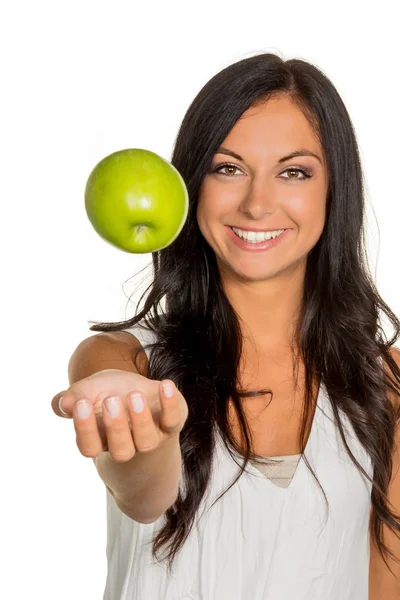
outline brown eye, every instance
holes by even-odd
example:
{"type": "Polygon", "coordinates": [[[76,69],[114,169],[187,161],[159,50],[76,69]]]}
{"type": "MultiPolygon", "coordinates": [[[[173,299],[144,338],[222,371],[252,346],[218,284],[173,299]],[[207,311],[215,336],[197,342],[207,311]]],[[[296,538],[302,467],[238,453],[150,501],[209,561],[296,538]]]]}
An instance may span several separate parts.
{"type": "Polygon", "coordinates": [[[213,171],[214,173],[218,173],[222,175],[230,177],[234,176],[234,175],[231,170],[235,171],[236,170],[240,170],[237,166],[229,163],[224,163],[224,164],[217,166],[213,171]],[[221,169],[230,169],[232,173],[223,173],[222,174],[221,169]]]}
{"type": "Polygon", "coordinates": [[[282,179],[286,179],[287,181],[291,180],[295,180],[302,181],[307,179],[311,177],[311,176],[307,171],[303,169],[291,168],[292,169],[288,169],[283,173],[295,173],[299,174],[300,173],[304,176],[300,177],[299,176],[293,177],[285,177],[282,179]]]}
{"type": "MultiPolygon", "coordinates": [[[[307,170],[298,168],[285,169],[284,173],[298,174],[296,176],[282,177],[287,181],[303,181],[313,176],[307,170]],[[299,174],[302,174],[302,177],[299,177],[299,174]]],[[[235,171],[240,171],[243,173],[237,166],[231,163],[223,163],[225,164],[218,165],[212,172],[228,177],[235,177],[235,171]],[[227,170],[226,173],[222,172],[223,168],[227,170]]]]}

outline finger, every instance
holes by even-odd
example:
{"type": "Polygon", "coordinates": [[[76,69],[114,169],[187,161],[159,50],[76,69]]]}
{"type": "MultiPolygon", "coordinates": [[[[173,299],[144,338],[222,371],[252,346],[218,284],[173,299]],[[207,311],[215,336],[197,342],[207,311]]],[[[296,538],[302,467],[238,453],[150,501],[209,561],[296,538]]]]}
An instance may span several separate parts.
{"type": "Polygon", "coordinates": [[[80,451],[84,456],[93,458],[97,456],[103,451],[104,445],[104,440],[101,438],[97,424],[97,420],[93,410],[93,406],[91,402],[82,398],[73,405],[73,416],[74,426],[76,433],[76,443],[80,451]]]}
{"type": "Polygon", "coordinates": [[[60,392],[52,399],[51,404],[53,410],[56,415],[65,418],[72,418],[72,415],[64,411],[62,401],[63,403],[63,396],[65,392],[60,392]]]}
{"type": "Polygon", "coordinates": [[[181,401],[179,392],[174,384],[171,380],[164,380],[160,382],[159,391],[162,409],[160,420],[160,428],[167,433],[179,432],[180,430],[182,418],[181,407],[181,401]]]}
{"type": "Polygon", "coordinates": [[[96,422],[100,437],[102,444],[103,452],[108,450],[108,442],[103,417],[103,412],[99,413],[101,414],[95,412],[96,422]]]}
{"type": "Polygon", "coordinates": [[[145,452],[153,450],[157,448],[161,439],[159,430],[156,425],[150,408],[143,393],[139,390],[134,390],[127,396],[127,407],[130,420],[134,446],[136,451],[145,452]]]}
{"type": "Polygon", "coordinates": [[[135,448],[130,427],[128,422],[127,415],[124,404],[118,396],[110,396],[105,399],[103,403],[103,421],[107,438],[107,449],[113,459],[118,462],[122,462],[129,461],[135,454],[135,448]]]}

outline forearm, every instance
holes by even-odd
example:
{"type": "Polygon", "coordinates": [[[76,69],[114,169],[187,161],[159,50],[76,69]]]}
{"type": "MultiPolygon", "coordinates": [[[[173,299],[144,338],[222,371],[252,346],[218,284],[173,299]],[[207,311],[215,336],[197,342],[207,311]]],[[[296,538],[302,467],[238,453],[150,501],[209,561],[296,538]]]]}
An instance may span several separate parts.
{"type": "Polygon", "coordinates": [[[119,508],[133,520],[143,523],[153,522],[167,510],[175,501],[178,494],[181,471],[181,453],[178,435],[163,442],[156,450],[148,452],[139,452],[128,462],[115,462],[108,452],[104,452],[93,460],[100,477],[111,492],[119,508]]]}

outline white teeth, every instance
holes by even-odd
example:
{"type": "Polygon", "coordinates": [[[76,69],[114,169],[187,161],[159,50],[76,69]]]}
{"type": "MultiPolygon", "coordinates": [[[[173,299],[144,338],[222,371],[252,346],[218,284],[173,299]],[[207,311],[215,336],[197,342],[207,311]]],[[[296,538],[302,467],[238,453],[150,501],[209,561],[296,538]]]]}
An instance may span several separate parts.
{"type": "Polygon", "coordinates": [[[272,238],[272,239],[280,235],[286,229],[277,230],[270,232],[262,232],[246,231],[238,229],[239,228],[232,227],[232,230],[242,239],[244,239],[249,242],[257,243],[268,240],[272,238]]]}

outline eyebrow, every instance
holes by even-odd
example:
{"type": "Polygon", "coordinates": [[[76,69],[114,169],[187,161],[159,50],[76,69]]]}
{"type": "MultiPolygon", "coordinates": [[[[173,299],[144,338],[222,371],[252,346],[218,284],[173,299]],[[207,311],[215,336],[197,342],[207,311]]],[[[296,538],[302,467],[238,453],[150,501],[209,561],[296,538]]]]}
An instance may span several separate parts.
{"type": "MultiPolygon", "coordinates": [[[[277,163],[282,163],[292,159],[293,158],[301,156],[311,156],[315,158],[322,164],[321,158],[314,153],[306,149],[301,149],[292,152],[289,154],[279,159],[277,163]]],[[[220,147],[216,152],[224,154],[229,155],[241,161],[243,161],[242,157],[234,152],[226,148],[220,147]]]]}

